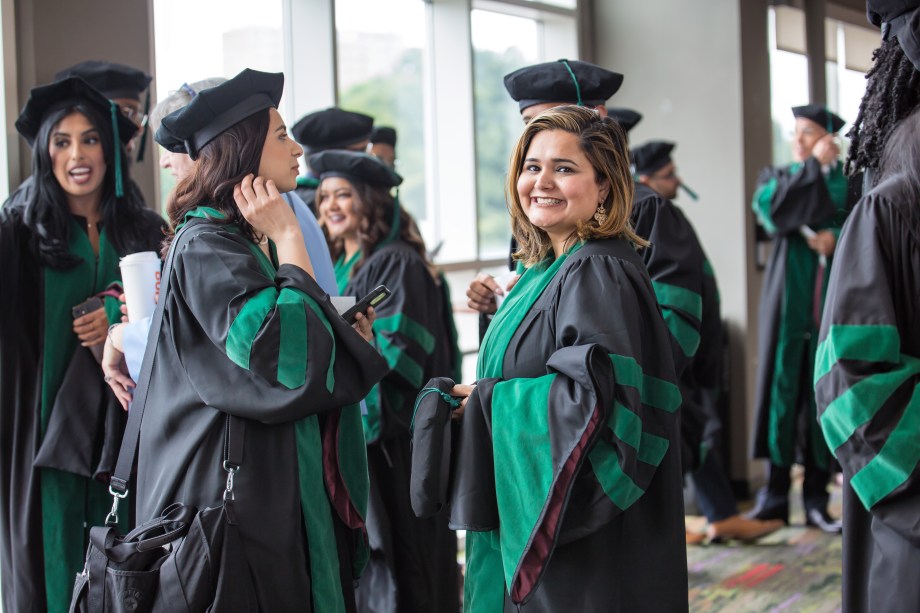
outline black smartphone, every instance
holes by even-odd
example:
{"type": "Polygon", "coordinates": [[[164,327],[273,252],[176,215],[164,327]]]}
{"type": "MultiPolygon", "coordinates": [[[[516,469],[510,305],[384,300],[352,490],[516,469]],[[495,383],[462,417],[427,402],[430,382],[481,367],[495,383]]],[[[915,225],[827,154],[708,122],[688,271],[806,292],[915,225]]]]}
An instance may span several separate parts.
{"type": "Polygon", "coordinates": [[[73,307],[72,310],[73,319],[76,319],[90,313],[102,308],[104,306],[102,301],[98,296],[94,296],[81,303],[73,307]]]}
{"type": "Polygon", "coordinates": [[[389,289],[383,285],[379,285],[373,290],[342,314],[343,319],[347,322],[351,324],[355,323],[355,317],[358,312],[364,314],[368,307],[376,307],[387,299],[388,299],[391,293],[389,289]]]}

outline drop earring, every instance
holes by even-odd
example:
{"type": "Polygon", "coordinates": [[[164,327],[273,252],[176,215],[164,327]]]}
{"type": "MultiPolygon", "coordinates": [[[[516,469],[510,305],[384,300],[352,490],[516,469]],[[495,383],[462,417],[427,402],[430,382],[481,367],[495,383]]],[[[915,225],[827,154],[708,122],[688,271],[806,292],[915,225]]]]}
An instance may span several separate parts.
{"type": "Polygon", "coordinates": [[[597,221],[598,225],[602,225],[606,222],[607,218],[607,214],[602,205],[599,205],[596,210],[593,218],[597,221]]]}

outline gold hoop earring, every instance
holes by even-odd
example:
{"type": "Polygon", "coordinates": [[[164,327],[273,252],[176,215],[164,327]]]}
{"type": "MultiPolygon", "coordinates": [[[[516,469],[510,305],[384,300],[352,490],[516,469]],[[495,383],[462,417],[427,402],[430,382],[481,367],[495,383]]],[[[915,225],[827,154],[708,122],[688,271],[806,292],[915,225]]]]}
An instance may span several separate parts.
{"type": "Polygon", "coordinates": [[[606,212],[603,207],[599,205],[596,210],[593,218],[597,221],[598,225],[603,225],[606,221],[608,216],[606,212]]]}

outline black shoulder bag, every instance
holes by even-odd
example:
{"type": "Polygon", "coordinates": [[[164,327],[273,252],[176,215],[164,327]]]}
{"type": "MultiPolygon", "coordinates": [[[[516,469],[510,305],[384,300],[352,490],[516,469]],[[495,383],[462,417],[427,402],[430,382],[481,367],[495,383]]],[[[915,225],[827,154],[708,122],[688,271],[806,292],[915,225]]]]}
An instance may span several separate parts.
{"type": "Polygon", "coordinates": [[[128,495],[128,485],[135,458],[159,332],[162,323],[174,257],[182,242],[180,230],[172,245],[163,273],[164,285],[154,316],[138,383],[109,491],[113,496],[113,506],[105,525],[91,528],[84,570],[76,576],[70,609],[71,613],[150,613],[245,612],[259,610],[233,510],[233,479],[242,464],[244,428],[240,419],[227,415],[222,467],[228,473],[222,504],[202,510],[177,502],[166,508],[160,516],[140,525],[124,536],[118,535],[114,527],[118,520],[118,503],[128,495]]]}

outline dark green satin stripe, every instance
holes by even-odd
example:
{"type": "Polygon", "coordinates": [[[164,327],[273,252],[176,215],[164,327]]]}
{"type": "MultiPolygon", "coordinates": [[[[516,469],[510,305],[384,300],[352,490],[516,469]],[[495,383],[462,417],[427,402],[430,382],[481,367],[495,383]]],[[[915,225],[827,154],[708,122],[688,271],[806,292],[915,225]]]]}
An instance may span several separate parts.
{"type": "Polygon", "coordinates": [[[679,389],[676,385],[665,380],[644,374],[641,367],[634,358],[615,354],[609,354],[614,370],[615,379],[617,384],[633,387],[639,390],[641,399],[644,404],[673,413],[680,405],[682,400],[679,389]]]}
{"type": "Polygon", "coordinates": [[[895,428],[888,436],[882,448],[874,458],[852,477],[850,483],[865,506],[870,509],[904,483],[916,469],[920,458],[920,446],[917,439],[917,434],[920,430],[920,386],[915,386],[912,396],[895,428]]]}
{"type": "Polygon", "coordinates": [[[375,321],[373,326],[375,331],[380,332],[398,333],[418,344],[426,354],[431,354],[435,347],[435,338],[427,328],[403,313],[399,313],[388,317],[379,318],[375,321]]]}
{"type": "Polygon", "coordinates": [[[902,355],[901,364],[898,368],[862,379],[829,403],[820,418],[820,423],[829,446],[832,452],[847,441],[860,426],[871,420],[892,393],[912,377],[920,373],[920,359],[902,355]]]}
{"type": "Polygon", "coordinates": [[[275,287],[267,287],[250,298],[243,306],[230,326],[226,342],[226,352],[229,358],[240,367],[249,370],[251,349],[257,335],[268,315],[275,306],[279,294],[275,287]]]}
{"type": "Polygon", "coordinates": [[[618,438],[637,452],[637,457],[645,463],[659,466],[669,445],[668,440],[643,431],[641,417],[620,402],[615,402],[612,415],[608,420],[608,426],[618,438]]]}
{"type": "Polygon", "coordinates": [[[305,307],[303,298],[295,292],[286,288],[281,290],[277,302],[280,318],[281,327],[277,374],[277,380],[288,389],[294,389],[305,385],[309,351],[308,344],[308,330],[305,307]]]}
{"type": "Polygon", "coordinates": [[[900,356],[900,337],[897,328],[891,325],[844,325],[831,325],[825,338],[818,347],[814,377],[815,384],[830,371],[839,360],[855,360],[871,362],[883,362],[898,363],[900,356]]]}
{"type": "Polygon", "coordinates": [[[379,350],[381,354],[390,366],[391,369],[401,375],[410,385],[420,388],[424,382],[424,371],[421,365],[419,364],[401,348],[396,345],[389,339],[382,335],[377,336],[379,350]]]}
{"type": "Polygon", "coordinates": [[[698,330],[692,325],[681,315],[669,308],[662,306],[662,315],[668,329],[677,341],[684,355],[691,357],[695,356],[700,344],[700,335],[698,330]]]}
{"type": "Polygon", "coordinates": [[[622,510],[626,510],[644,494],[644,490],[635,483],[632,478],[625,473],[619,463],[619,458],[613,445],[600,440],[591,451],[589,457],[593,471],[604,491],[614,504],[622,510]]]}
{"type": "Polygon", "coordinates": [[[689,289],[674,285],[653,280],[652,283],[657,300],[662,307],[671,307],[682,311],[694,317],[698,320],[702,320],[702,299],[699,293],[689,289]]]}
{"type": "Polygon", "coordinates": [[[336,338],[331,325],[327,317],[315,299],[314,299],[306,293],[296,288],[290,288],[290,290],[300,296],[306,306],[313,311],[329,335],[331,342],[331,350],[328,367],[326,373],[326,387],[328,392],[332,393],[335,384],[334,373],[334,368],[336,357],[336,338]]]}

